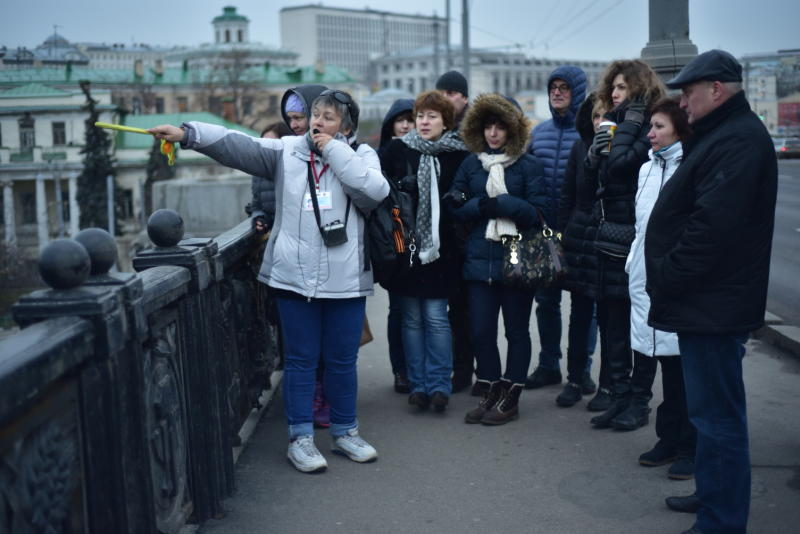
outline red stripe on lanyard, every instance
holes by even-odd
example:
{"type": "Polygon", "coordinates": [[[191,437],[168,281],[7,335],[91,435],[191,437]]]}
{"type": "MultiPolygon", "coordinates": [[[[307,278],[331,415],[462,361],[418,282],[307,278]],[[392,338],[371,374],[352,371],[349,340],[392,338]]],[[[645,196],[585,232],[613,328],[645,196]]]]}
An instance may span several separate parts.
{"type": "Polygon", "coordinates": [[[311,167],[315,182],[316,188],[319,192],[319,185],[321,177],[329,167],[329,164],[324,165],[322,169],[318,175],[315,165],[315,161],[314,154],[315,153],[311,152],[310,159],[311,167]]]}

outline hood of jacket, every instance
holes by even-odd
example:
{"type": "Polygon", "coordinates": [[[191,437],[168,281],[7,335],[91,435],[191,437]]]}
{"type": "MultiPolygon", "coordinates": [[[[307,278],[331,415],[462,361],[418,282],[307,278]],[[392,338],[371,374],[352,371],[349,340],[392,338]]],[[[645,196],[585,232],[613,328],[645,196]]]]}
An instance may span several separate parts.
{"type": "Polygon", "coordinates": [[[578,109],[575,119],[575,127],[581,139],[587,146],[591,145],[595,132],[592,118],[594,103],[594,94],[590,94],[581,104],[578,109]]]}
{"type": "Polygon", "coordinates": [[[570,127],[575,123],[577,113],[586,96],[587,82],[586,76],[583,70],[578,67],[570,65],[564,65],[555,69],[549,76],[547,83],[548,89],[554,79],[562,79],[569,85],[572,91],[572,98],[569,110],[564,115],[560,115],[551,105],[550,108],[554,123],[561,128],[570,127]]]}
{"type": "Polygon", "coordinates": [[[379,146],[381,148],[387,145],[393,138],[393,123],[397,116],[405,112],[413,111],[414,101],[413,99],[396,99],[385,116],[382,125],[379,146]]]}
{"type": "Polygon", "coordinates": [[[472,102],[466,115],[460,126],[460,134],[469,151],[476,154],[487,151],[487,145],[484,135],[484,122],[489,115],[497,115],[508,127],[507,141],[502,151],[507,155],[513,157],[519,156],[525,152],[530,139],[530,123],[521,110],[506,98],[496,93],[481,94],[472,102]]]}
{"type": "Polygon", "coordinates": [[[325,85],[320,85],[308,84],[295,87],[288,90],[283,95],[280,106],[281,114],[285,124],[291,128],[289,119],[285,110],[287,100],[291,94],[297,95],[303,103],[306,112],[306,116],[310,118],[311,112],[310,107],[314,100],[324,91],[328,89],[325,85]]]}

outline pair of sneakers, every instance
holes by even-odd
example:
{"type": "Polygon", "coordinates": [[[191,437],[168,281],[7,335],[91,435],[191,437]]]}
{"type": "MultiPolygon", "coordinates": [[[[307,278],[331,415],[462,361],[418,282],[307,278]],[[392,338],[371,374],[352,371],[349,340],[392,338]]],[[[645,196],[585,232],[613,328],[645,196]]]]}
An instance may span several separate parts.
{"type": "MultiPolygon", "coordinates": [[[[327,467],[327,462],[316,446],[312,435],[303,435],[291,440],[288,448],[287,457],[291,464],[298,470],[305,473],[314,473],[324,471],[327,467]]],[[[332,452],[343,455],[356,462],[361,463],[371,462],[377,460],[377,450],[358,435],[358,428],[352,428],[345,435],[333,437],[332,452]]]]}

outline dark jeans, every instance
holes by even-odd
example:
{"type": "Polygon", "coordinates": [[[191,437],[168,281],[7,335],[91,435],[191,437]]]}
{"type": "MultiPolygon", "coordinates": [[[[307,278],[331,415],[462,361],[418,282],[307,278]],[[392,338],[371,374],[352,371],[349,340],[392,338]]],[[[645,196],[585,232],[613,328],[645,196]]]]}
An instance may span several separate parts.
{"type": "Polygon", "coordinates": [[[559,361],[562,356],[560,345],[562,332],[561,305],[561,296],[562,290],[559,288],[549,287],[536,290],[535,299],[537,304],[536,314],[541,350],[539,354],[539,367],[556,370],[560,369],[559,361]]]}
{"type": "Polygon", "coordinates": [[[601,361],[600,386],[610,389],[614,397],[625,397],[630,394],[631,386],[632,352],[630,344],[630,300],[624,299],[603,298],[597,302],[598,325],[600,330],[601,344],[601,361]]]}
{"type": "Polygon", "coordinates": [[[477,357],[477,377],[482,380],[495,381],[501,377],[501,362],[497,342],[499,313],[502,308],[503,319],[508,348],[504,378],[514,383],[524,384],[531,357],[531,341],[529,328],[534,292],[510,288],[499,284],[489,284],[482,282],[470,282],[468,287],[470,318],[470,323],[473,335],[472,339],[477,357]]]}
{"type": "Polygon", "coordinates": [[[572,293],[568,333],[567,366],[568,374],[567,381],[580,384],[584,373],[589,372],[591,364],[590,356],[594,351],[597,339],[597,326],[595,300],[576,293],[572,293]]]}
{"type": "Polygon", "coordinates": [[[282,386],[285,412],[289,426],[290,439],[301,435],[313,435],[312,408],[316,372],[320,357],[325,363],[324,386],[326,397],[331,407],[330,416],[332,435],[340,435],[357,426],[356,415],[357,380],[356,364],[365,313],[365,298],[303,300],[278,297],[277,302],[284,334],[285,362],[283,382],[282,386]]]}
{"type": "Polygon", "coordinates": [[[697,431],[695,466],[696,493],[701,503],[697,516],[696,527],[703,533],[745,534],[749,512],[751,479],[745,391],[742,375],[742,361],[748,334],[690,334],[678,333],[689,418],[697,431]]]}
{"type": "Polygon", "coordinates": [[[389,311],[387,319],[387,334],[389,349],[389,355],[393,374],[398,375],[407,376],[406,362],[402,339],[402,316],[401,297],[393,292],[389,292],[389,311]]]}
{"type": "Polygon", "coordinates": [[[475,354],[469,324],[469,319],[467,282],[461,281],[459,285],[457,294],[450,298],[448,304],[448,313],[453,339],[453,374],[457,377],[471,380],[474,370],[475,354]]]}
{"type": "Polygon", "coordinates": [[[663,396],[663,402],[657,407],[655,428],[657,437],[667,446],[677,451],[678,456],[695,457],[696,431],[689,419],[686,403],[686,395],[681,360],[681,356],[658,356],[657,358],[661,365],[663,396]]]}

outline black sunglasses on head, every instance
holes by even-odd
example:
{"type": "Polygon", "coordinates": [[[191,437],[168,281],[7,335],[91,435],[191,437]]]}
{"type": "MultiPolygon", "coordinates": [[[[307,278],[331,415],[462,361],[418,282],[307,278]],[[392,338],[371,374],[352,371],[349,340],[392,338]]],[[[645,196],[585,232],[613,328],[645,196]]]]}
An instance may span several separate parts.
{"type": "Polygon", "coordinates": [[[340,90],[328,89],[319,94],[322,96],[331,96],[339,103],[347,105],[349,109],[352,102],[352,98],[346,93],[340,90]]]}

